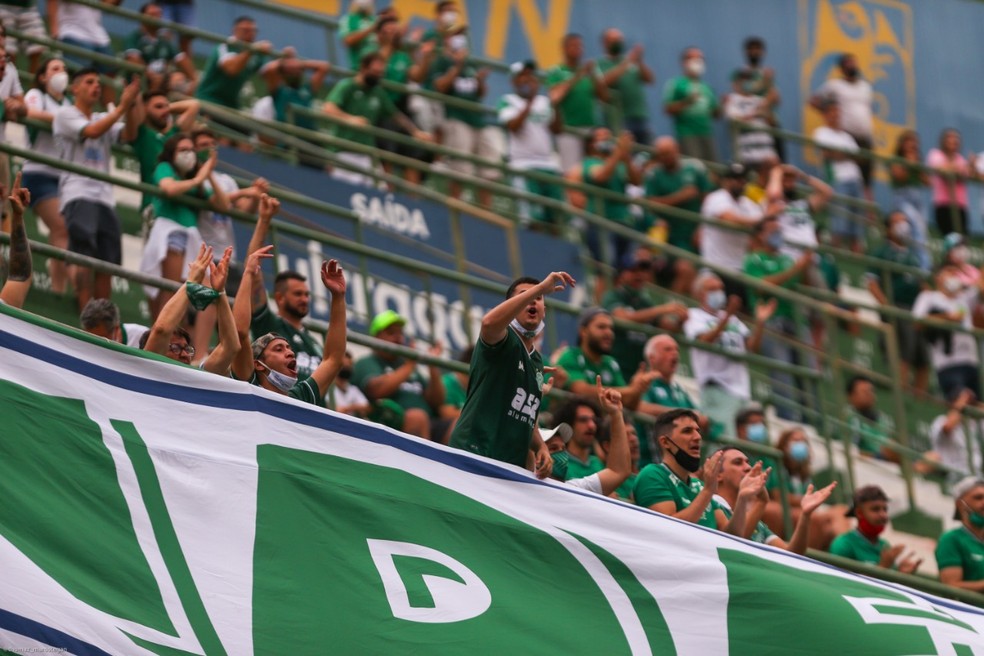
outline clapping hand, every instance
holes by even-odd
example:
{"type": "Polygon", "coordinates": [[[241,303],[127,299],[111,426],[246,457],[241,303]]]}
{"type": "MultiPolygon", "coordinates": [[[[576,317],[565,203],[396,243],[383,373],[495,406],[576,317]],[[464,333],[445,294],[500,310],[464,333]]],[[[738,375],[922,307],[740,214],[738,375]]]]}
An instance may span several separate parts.
{"type": "Polygon", "coordinates": [[[205,275],[213,261],[213,248],[203,243],[196,258],[189,264],[189,270],[187,280],[191,282],[200,284],[203,282],[205,275]]]}
{"type": "Polygon", "coordinates": [[[321,278],[325,287],[333,296],[340,295],[344,297],[346,289],[346,283],[342,268],[336,259],[323,262],[321,269],[321,278]]]}
{"type": "Polygon", "coordinates": [[[222,257],[218,263],[209,262],[210,272],[210,284],[213,290],[220,292],[224,292],[226,283],[228,276],[229,264],[233,250],[231,246],[226,248],[222,257]]]}

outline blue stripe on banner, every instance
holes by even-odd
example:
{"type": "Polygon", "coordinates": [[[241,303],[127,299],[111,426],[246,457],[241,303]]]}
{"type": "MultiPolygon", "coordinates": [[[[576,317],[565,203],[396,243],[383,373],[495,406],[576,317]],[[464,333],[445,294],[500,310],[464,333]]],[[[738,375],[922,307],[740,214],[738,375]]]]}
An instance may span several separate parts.
{"type": "Polygon", "coordinates": [[[0,609],[0,629],[4,629],[77,656],[110,656],[112,655],[95,646],[73,637],[63,632],[35,621],[2,609],[0,609]]]}
{"type": "MultiPolygon", "coordinates": [[[[147,395],[203,406],[257,412],[303,425],[338,433],[368,442],[387,446],[473,474],[531,485],[547,485],[543,482],[493,463],[466,455],[437,449],[427,442],[398,437],[380,427],[360,423],[311,408],[300,407],[251,394],[224,392],[169,383],[115,371],[30,341],[6,331],[0,331],[0,346],[35,358],[113,386],[147,395]]],[[[859,574],[853,575],[929,600],[936,605],[984,616],[984,609],[977,609],[937,598],[907,587],[859,574]]],[[[660,514],[660,520],[686,524],[690,527],[767,552],[772,548],[709,528],[660,514]]],[[[589,498],[596,502],[619,504],[624,508],[651,515],[659,513],[644,508],[571,487],[560,491],[589,498]]],[[[841,573],[840,568],[786,551],[788,556],[841,573]]]]}

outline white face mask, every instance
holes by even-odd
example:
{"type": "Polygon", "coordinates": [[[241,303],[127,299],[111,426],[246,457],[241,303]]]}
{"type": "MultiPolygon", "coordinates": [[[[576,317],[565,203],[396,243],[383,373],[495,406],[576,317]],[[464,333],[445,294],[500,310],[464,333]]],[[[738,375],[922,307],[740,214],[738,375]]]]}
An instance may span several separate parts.
{"type": "Polygon", "coordinates": [[[448,42],[448,47],[453,51],[459,51],[467,48],[468,44],[467,36],[460,34],[449,37],[448,42]]]}
{"type": "Polygon", "coordinates": [[[258,360],[267,370],[268,381],[280,391],[286,394],[288,392],[296,385],[298,377],[282,374],[273,370],[264,362],[258,360]]]}
{"type": "Polygon", "coordinates": [[[47,82],[47,88],[50,93],[58,95],[63,94],[68,85],[69,79],[68,72],[61,71],[51,75],[47,82]]]}
{"type": "Polygon", "coordinates": [[[959,292],[964,286],[962,282],[959,278],[952,276],[945,278],[943,285],[944,289],[948,292],[953,293],[959,292]]]}
{"type": "Polygon", "coordinates": [[[192,151],[186,151],[175,154],[173,162],[175,169],[182,175],[190,171],[195,165],[197,161],[196,153],[192,151]]]}
{"type": "Polygon", "coordinates": [[[519,335],[528,339],[533,339],[541,334],[545,327],[545,322],[541,320],[538,326],[533,330],[528,330],[523,326],[521,324],[518,319],[513,319],[510,325],[519,335]]]}
{"type": "Polygon", "coordinates": [[[715,290],[707,293],[705,301],[709,308],[715,311],[719,311],[725,307],[727,300],[726,294],[724,290],[715,290]]]}
{"type": "Polygon", "coordinates": [[[966,246],[956,246],[951,252],[951,259],[955,262],[962,264],[966,263],[969,255],[968,250],[966,246]]]}
{"type": "Polygon", "coordinates": [[[442,24],[445,28],[450,27],[456,24],[458,19],[458,11],[445,11],[440,15],[440,19],[442,24]]]}
{"type": "Polygon", "coordinates": [[[891,231],[893,236],[898,239],[903,240],[908,239],[911,235],[911,227],[908,222],[900,222],[893,225],[891,231]]]}
{"type": "Polygon", "coordinates": [[[686,62],[686,72],[695,77],[701,77],[705,72],[705,61],[700,58],[692,58],[686,62]]]}

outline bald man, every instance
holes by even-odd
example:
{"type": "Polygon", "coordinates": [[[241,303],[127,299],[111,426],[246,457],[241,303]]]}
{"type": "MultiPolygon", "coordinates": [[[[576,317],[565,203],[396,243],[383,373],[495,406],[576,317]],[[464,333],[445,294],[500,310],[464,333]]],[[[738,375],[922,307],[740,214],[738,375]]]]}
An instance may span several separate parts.
{"type": "MultiPolygon", "coordinates": [[[[658,374],[644,395],[639,409],[651,414],[658,414],[677,408],[696,410],[697,406],[687,392],[674,379],[680,357],[679,347],[675,339],[668,335],[658,335],[651,338],[646,344],[644,351],[650,372],[658,374]]],[[[710,422],[709,417],[698,413],[698,424],[703,435],[709,436],[710,422]]]]}

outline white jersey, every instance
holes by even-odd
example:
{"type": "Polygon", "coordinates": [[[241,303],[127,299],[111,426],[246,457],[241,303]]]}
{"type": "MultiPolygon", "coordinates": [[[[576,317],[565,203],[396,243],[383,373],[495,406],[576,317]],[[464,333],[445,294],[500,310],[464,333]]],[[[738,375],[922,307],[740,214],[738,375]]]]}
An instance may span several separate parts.
{"type": "MultiPolygon", "coordinates": [[[[826,126],[821,126],[814,131],[812,137],[820,146],[828,149],[853,153],[858,152],[859,148],[857,143],[849,133],[843,130],[835,130],[826,126]]],[[[852,158],[838,161],[830,161],[825,163],[828,179],[834,182],[842,183],[862,180],[862,172],[857,163],[852,158]]]]}
{"type": "Polygon", "coordinates": [[[511,167],[522,170],[533,169],[542,169],[559,172],[558,158],[553,143],[553,136],[550,130],[550,125],[554,117],[554,110],[547,95],[539,95],[534,98],[532,106],[520,130],[514,132],[506,129],[506,124],[521,114],[527,104],[527,100],[516,94],[506,94],[500,101],[498,109],[498,120],[508,135],[508,151],[511,167]]]}
{"type": "MultiPolygon", "coordinates": [[[[711,384],[717,384],[736,397],[747,400],[751,398],[750,378],[748,368],[744,362],[730,359],[718,354],[691,348],[691,365],[698,382],[702,387],[711,384]]],[[[714,344],[730,352],[740,354],[746,354],[746,340],[750,334],[748,327],[736,317],[732,316],[714,344]]],[[[691,308],[683,328],[684,333],[688,339],[694,340],[699,336],[712,331],[720,322],[720,318],[724,316],[723,309],[717,317],[702,308],[691,308]]]]}
{"type": "Polygon", "coordinates": [[[809,200],[804,198],[786,202],[785,210],[777,217],[784,243],[780,250],[782,254],[786,255],[795,260],[799,258],[805,249],[815,249],[819,246],[816,234],[816,225],[812,215],[809,200]]]}
{"type": "MultiPolygon", "coordinates": [[[[36,88],[28,91],[25,97],[25,102],[29,110],[40,111],[54,115],[60,108],[72,105],[66,97],[60,102],[41,90],[36,88]]],[[[61,154],[55,138],[51,132],[45,130],[29,131],[29,135],[33,135],[30,141],[30,147],[32,151],[57,159],[61,154]]],[[[23,171],[29,173],[41,173],[57,177],[61,175],[60,171],[49,166],[27,160],[23,167],[23,171]]]]}
{"type": "Polygon", "coordinates": [[[59,3],[58,14],[58,24],[59,32],[56,36],[60,39],[70,38],[100,46],[109,46],[110,38],[102,23],[102,13],[100,9],[72,2],[68,0],[64,0],[59,3]]]}
{"type": "Polygon", "coordinates": [[[842,78],[834,78],[826,81],[818,90],[818,94],[824,97],[836,100],[841,109],[841,124],[843,129],[853,136],[871,139],[873,134],[873,115],[872,111],[873,89],[868,81],[861,79],[851,82],[842,78]]]}
{"type": "MultiPolygon", "coordinates": [[[[701,237],[701,256],[723,267],[736,271],[741,271],[748,248],[748,235],[712,225],[703,225],[701,237]]],[[[758,221],[763,217],[763,209],[747,197],[743,196],[736,200],[726,189],[719,189],[707,195],[702,204],[701,214],[711,217],[719,217],[725,213],[732,213],[758,221]]]]}
{"type": "MultiPolygon", "coordinates": [[[[738,161],[750,165],[756,165],[777,157],[773,136],[766,131],[740,131],[736,139],[738,161]]],[[[768,127],[767,122],[759,115],[765,102],[765,98],[760,96],[730,93],[724,105],[724,116],[733,121],[740,121],[759,127],[768,127]]]]}
{"type": "MultiPolygon", "coordinates": [[[[927,290],[920,293],[915,300],[912,310],[913,315],[917,318],[924,318],[931,314],[956,312],[962,314],[960,325],[967,330],[973,327],[972,312],[977,304],[977,288],[975,287],[952,298],[939,291],[927,290]]],[[[934,370],[938,372],[942,369],[959,365],[978,365],[978,360],[976,339],[971,335],[966,333],[952,332],[949,347],[942,338],[930,342],[930,358],[934,370]]]]}
{"type": "MultiPolygon", "coordinates": [[[[197,226],[203,240],[206,244],[214,249],[214,254],[217,259],[221,257],[227,247],[235,247],[235,241],[232,220],[229,216],[214,211],[200,210],[197,226]]],[[[214,170],[213,176],[221,189],[227,197],[239,190],[238,184],[230,175],[214,170]]],[[[211,181],[206,180],[205,185],[206,189],[212,190],[211,181]]],[[[232,259],[236,259],[234,249],[232,259]]]]}
{"type": "MultiPolygon", "coordinates": [[[[74,104],[60,108],[56,113],[53,124],[53,132],[61,158],[86,169],[108,174],[110,166],[111,145],[118,141],[123,128],[123,124],[120,120],[101,136],[95,139],[83,138],[81,133],[85,127],[103,117],[105,113],[93,113],[91,117],[86,117],[74,104]]],[[[61,177],[60,186],[61,209],[73,200],[82,199],[114,207],[113,186],[109,183],[98,181],[88,177],[65,172],[61,177]]]]}
{"type": "MultiPolygon", "coordinates": [[[[930,426],[930,438],[933,450],[939,455],[940,461],[944,466],[975,475],[979,474],[977,466],[970,468],[967,447],[968,442],[964,428],[964,421],[959,422],[953,430],[947,433],[943,430],[948,416],[944,414],[937,417],[930,426]]],[[[978,422],[969,421],[972,430],[979,429],[979,424],[974,424],[978,422]]]]}
{"type": "MultiPolygon", "coordinates": [[[[23,96],[24,92],[19,79],[18,71],[13,63],[7,63],[4,69],[3,77],[0,81],[0,100],[6,100],[12,97],[23,96]]],[[[0,124],[0,141],[6,142],[5,130],[6,126],[6,120],[0,124]]]]}

